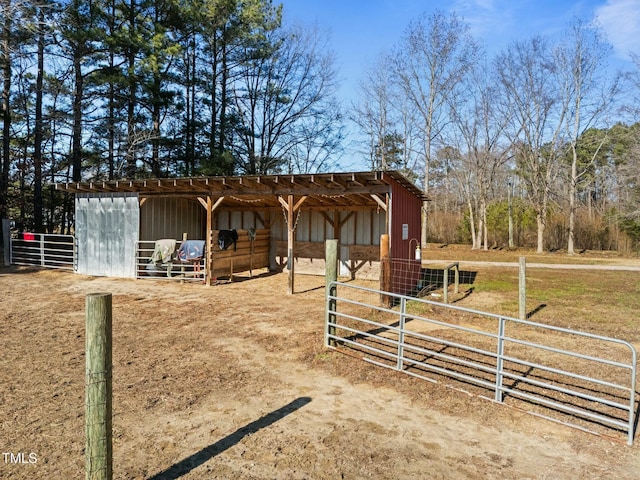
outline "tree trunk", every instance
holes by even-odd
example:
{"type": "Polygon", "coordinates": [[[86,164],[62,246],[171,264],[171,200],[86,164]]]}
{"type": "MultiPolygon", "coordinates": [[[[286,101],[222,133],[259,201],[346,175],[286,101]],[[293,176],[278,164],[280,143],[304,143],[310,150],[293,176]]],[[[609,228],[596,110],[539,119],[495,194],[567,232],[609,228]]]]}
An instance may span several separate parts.
{"type": "MultiPolygon", "coordinates": [[[[430,168],[430,154],[431,144],[429,136],[428,134],[426,138],[425,153],[424,182],[424,193],[427,198],[429,194],[430,168]]],[[[428,223],[429,219],[428,210],[429,207],[428,202],[423,202],[421,232],[421,247],[424,251],[427,247],[428,237],[428,223]]]]}
{"type": "Polygon", "coordinates": [[[107,120],[108,124],[108,153],[107,151],[108,159],[107,158],[108,165],[108,180],[114,180],[115,176],[115,87],[112,81],[109,85],[109,100],[108,114],[109,116],[107,120]]]}
{"type": "Polygon", "coordinates": [[[160,164],[159,153],[160,131],[160,123],[159,119],[160,113],[159,111],[160,109],[159,105],[155,105],[153,114],[154,118],[153,123],[152,140],[152,161],[151,166],[152,174],[157,178],[162,177],[162,173],[160,164]]]}
{"type": "Polygon", "coordinates": [[[574,146],[572,147],[573,153],[571,171],[571,175],[569,185],[569,206],[568,233],[567,252],[570,256],[574,254],[574,243],[575,221],[577,186],[577,153],[574,146]]]}
{"type": "Polygon", "coordinates": [[[72,138],[72,149],[71,153],[72,163],[72,179],[75,183],[81,181],[82,169],[82,123],[83,111],[82,106],[84,82],[82,71],[82,59],[80,54],[77,50],[74,54],[73,63],[74,67],[75,89],[73,97],[73,102],[72,109],[73,115],[72,138]]]}
{"type": "Polygon", "coordinates": [[[476,235],[475,217],[473,211],[473,206],[470,198],[468,198],[467,203],[468,203],[469,217],[469,223],[471,232],[472,240],[472,249],[478,249],[477,233],[476,235]]]}
{"type": "MultiPolygon", "coordinates": [[[[127,59],[128,63],[127,78],[128,86],[127,111],[127,142],[125,158],[126,165],[125,169],[127,178],[132,179],[136,178],[137,164],[135,129],[136,124],[135,113],[135,107],[137,102],[136,93],[137,95],[136,66],[136,55],[137,45],[133,44],[128,46],[127,59]]],[[[135,0],[130,0],[129,10],[128,27],[131,32],[135,33],[137,29],[136,4],[135,0]]]]}
{"type": "Polygon", "coordinates": [[[510,181],[508,187],[508,243],[509,249],[513,249],[514,247],[513,215],[512,196],[512,186],[510,181]]]}
{"type": "Polygon", "coordinates": [[[209,137],[209,159],[212,160],[215,158],[216,148],[216,123],[217,119],[216,115],[217,105],[217,101],[216,88],[218,76],[217,61],[217,42],[215,38],[213,40],[213,57],[211,60],[211,89],[210,93],[211,107],[211,113],[209,137]]]}
{"type": "Polygon", "coordinates": [[[34,225],[36,232],[43,232],[43,208],[42,185],[42,160],[43,124],[43,114],[42,110],[43,98],[44,47],[44,11],[40,7],[38,15],[37,65],[36,90],[35,115],[34,150],[34,225]]]}
{"type": "Polygon", "coordinates": [[[482,227],[482,231],[481,231],[483,243],[483,250],[488,251],[488,238],[487,215],[487,207],[485,202],[483,201],[481,205],[482,227]]]}
{"type": "Polygon", "coordinates": [[[536,217],[537,225],[537,253],[543,253],[544,249],[544,234],[546,226],[545,218],[543,213],[537,213],[536,217]]]}
{"type": "Polygon", "coordinates": [[[12,69],[10,48],[11,28],[10,0],[2,0],[2,8],[5,12],[5,20],[2,31],[3,90],[2,99],[3,132],[2,161],[0,179],[0,218],[4,218],[8,217],[8,196],[7,194],[9,181],[10,159],[10,139],[11,121],[10,102],[12,69]]]}
{"type": "Polygon", "coordinates": [[[222,51],[221,82],[220,105],[219,128],[219,143],[217,148],[219,155],[223,154],[225,147],[226,127],[227,91],[228,74],[227,67],[227,47],[225,42],[223,40],[222,51]]]}

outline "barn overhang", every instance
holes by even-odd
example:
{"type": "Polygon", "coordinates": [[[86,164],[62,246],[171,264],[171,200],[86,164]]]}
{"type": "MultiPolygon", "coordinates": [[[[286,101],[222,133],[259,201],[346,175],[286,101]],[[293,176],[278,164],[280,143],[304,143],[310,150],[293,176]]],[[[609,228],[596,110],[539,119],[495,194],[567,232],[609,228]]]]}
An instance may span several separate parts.
{"type": "Polygon", "coordinates": [[[200,177],[125,180],[63,183],[56,184],[56,190],[72,193],[137,193],[141,198],[159,196],[213,197],[220,207],[239,209],[280,207],[281,199],[290,196],[305,197],[305,209],[348,208],[379,208],[384,202],[384,196],[389,192],[391,183],[399,184],[414,195],[426,201],[423,192],[397,171],[369,172],[273,175],[200,177]]]}

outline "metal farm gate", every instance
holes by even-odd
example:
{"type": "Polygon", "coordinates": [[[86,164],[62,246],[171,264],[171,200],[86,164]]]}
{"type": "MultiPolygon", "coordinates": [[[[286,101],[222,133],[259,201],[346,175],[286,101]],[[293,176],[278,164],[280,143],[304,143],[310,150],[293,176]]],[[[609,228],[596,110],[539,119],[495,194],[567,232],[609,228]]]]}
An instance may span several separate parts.
{"type": "Polygon", "coordinates": [[[626,341],[410,297],[339,282],[333,282],[328,285],[325,342],[327,347],[361,358],[366,361],[498,402],[512,405],[544,418],[595,433],[626,432],[628,445],[633,443],[636,406],[636,350],[626,341]]]}
{"type": "Polygon", "coordinates": [[[9,246],[9,263],[15,265],[37,266],[47,268],[75,271],[76,262],[76,248],[74,236],[68,235],[52,234],[30,233],[22,233],[20,238],[11,238],[9,246]]]}

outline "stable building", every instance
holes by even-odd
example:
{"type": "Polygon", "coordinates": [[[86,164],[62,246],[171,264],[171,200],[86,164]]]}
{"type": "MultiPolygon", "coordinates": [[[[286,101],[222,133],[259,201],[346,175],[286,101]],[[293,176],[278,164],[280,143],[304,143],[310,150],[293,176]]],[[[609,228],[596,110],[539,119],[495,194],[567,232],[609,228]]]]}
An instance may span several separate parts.
{"type": "Polygon", "coordinates": [[[185,240],[200,240],[204,248],[202,263],[195,270],[208,285],[219,277],[260,268],[287,269],[289,273],[289,294],[294,292],[294,272],[324,274],[325,239],[337,239],[339,246],[340,275],[349,277],[368,276],[378,278],[382,235],[388,235],[389,256],[394,259],[414,259],[420,244],[421,208],[426,199],[421,190],[397,171],[276,175],[227,176],[62,183],[55,186],[57,190],[75,194],[76,272],[88,275],[136,278],[146,277],[148,264],[159,239],[176,239],[176,246],[185,240]],[[222,249],[222,238],[230,231],[237,237],[231,248],[222,249]]]}

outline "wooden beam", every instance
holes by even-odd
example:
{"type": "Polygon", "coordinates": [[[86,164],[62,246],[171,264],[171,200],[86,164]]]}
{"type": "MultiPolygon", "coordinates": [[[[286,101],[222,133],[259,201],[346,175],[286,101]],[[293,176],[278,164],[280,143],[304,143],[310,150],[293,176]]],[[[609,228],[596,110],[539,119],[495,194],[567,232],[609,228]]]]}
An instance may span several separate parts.
{"type": "Polygon", "coordinates": [[[215,202],[212,207],[212,211],[216,210],[219,205],[224,201],[225,197],[223,196],[221,197],[219,197],[215,202]]]}
{"type": "Polygon", "coordinates": [[[306,201],[308,197],[306,196],[302,196],[295,205],[293,209],[294,211],[294,212],[298,210],[302,204],[306,201]]]}
{"type": "Polygon", "coordinates": [[[207,200],[201,197],[197,197],[197,199],[202,206],[206,209],[207,209],[207,200]]]}
{"type": "Polygon", "coordinates": [[[327,223],[328,223],[333,227],[335,227],[334,220],[327,214],[325,210],[321,210],[320,213],[327,223]]]}
{"type": "Polygon", "coordinates": [[[339,230],[355,213],[355,211],[350,211],[340,222],[339,220],[338,226],[339,230]]]}
{"type": "MultiPolygon", "coordinates": [[[[256,219],[261,222],[261,223],[263,226],[263,228],[268,228],[266,223],[264,219],[260,214],[259,212],[255,211],[253,211],[254,217],[256,219]]],[[[256,227],[257,229],[257,224],[256,227]]]]}
{"type": "Polygon", "coordinates": [[[363,184],[356,178],[356,174],[354,173],[352,173],[351,176],[351,182],[360,186],[363,186],[363,184]]]}
{"type": "Polygon", "coordinates": [[[381,209],[382,209],[385,211],[387,211],[387,206],[386,201],[382,200],[377,194],[370,194],[371,198],[372,198],[377,202],[381,209]]]}

